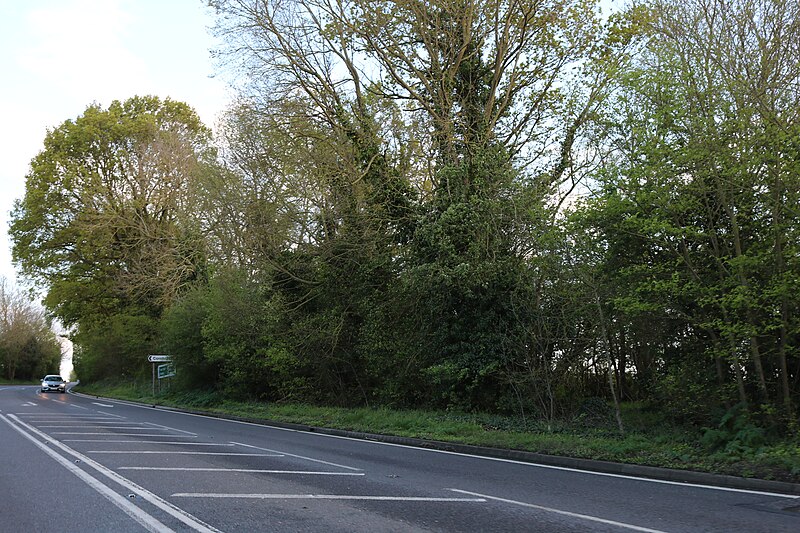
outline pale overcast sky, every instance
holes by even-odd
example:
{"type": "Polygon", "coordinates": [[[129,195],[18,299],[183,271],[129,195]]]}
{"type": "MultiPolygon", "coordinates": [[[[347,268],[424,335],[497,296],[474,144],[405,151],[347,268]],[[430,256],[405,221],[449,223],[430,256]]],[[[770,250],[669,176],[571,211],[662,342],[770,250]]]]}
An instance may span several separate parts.
{"type": "Polygon", "coordinates": [[[0,275],[15,281],[7,232],[9,215],[14,199],[23,197],[28,164],[41,148],[47,130],[79,115],[94,101],[105,107],[113,100],[123,100],[135,95],[151,94],[183,101],[195,108],[206,125],[213,127],[217,117],[230,100],[225,81],[212,77],[215,71],[209,51],[217,45],[207,29],[213,25],[213,17],[204,0],[0,0],[0,115],[4,119],[0,134],[0,275]]]}

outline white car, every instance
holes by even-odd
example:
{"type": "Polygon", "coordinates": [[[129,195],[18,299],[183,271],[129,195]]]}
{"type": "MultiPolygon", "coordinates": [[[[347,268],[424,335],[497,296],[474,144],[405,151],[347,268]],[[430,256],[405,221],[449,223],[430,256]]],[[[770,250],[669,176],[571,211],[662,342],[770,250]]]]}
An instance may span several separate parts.
{"type": "Polygon", "coordinates": [[[41,386],[41,392],[56,391],[63,393],[66,392],[66,388],[67,382],[59,375],[47,375],[42,379],[41,386]]]}

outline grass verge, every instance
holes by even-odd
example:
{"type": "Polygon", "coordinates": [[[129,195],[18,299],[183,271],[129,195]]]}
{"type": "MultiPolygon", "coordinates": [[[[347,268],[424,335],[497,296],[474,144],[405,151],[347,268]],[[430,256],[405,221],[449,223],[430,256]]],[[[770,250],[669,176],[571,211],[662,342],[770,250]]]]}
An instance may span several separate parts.
{"type": "Polygon", "coordinates": [[[704,431],[699,428],[675,426],[657,412],[639,404],[625,404],[623,415],[627,430],[621,435],[610,419],[580,419],[568,422],[550,422],[489,414],[446,411],[396,410],[381,408],[347,408],[256,402],[235,402],[208,391],[163,392],[154,397],[149,386],[100,383],[80,386],[79,391],[88,394],[257,419],[363,432],[526,451],[552,455],[679,469],[789,482],[800,483],[800,442],[792,438],[773,439],[756,447],[742,445],[735,439],[723,449],[710,449],[702,444],[704,431]]]}

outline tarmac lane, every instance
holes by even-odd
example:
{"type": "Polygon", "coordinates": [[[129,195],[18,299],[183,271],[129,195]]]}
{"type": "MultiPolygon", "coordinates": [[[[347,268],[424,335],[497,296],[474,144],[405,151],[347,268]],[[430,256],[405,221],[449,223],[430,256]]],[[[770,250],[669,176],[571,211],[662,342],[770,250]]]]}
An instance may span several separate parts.
{"type": "Polygon", "coordinates": [[[310,532],[407,531],[700,531],[795,532],[800,530],[800,500],[797,495],[674,482],[436,450],[202,416],[74,394],[40,394],[36,387],[1,387],[0,392],[0,449],[4,450],[0,475],[0,531],[66,530],[97,531],[306,531],[310,532]]]}

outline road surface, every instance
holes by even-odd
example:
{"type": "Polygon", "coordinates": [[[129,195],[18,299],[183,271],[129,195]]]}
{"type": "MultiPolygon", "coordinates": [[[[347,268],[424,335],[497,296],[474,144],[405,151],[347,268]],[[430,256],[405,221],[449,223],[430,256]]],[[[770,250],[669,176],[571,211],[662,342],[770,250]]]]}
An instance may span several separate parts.
{"type": "Polygon", "coordinates": [[[658,481],[421,449],[222,420],[70,394],[40,393],[36,387],[0,386],[0,532],[42,531],[123,532],[145,531],[396,532],[432,531],[651,532],[800,532],[800,499],[796,496],[658,481]]]}

